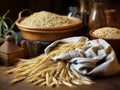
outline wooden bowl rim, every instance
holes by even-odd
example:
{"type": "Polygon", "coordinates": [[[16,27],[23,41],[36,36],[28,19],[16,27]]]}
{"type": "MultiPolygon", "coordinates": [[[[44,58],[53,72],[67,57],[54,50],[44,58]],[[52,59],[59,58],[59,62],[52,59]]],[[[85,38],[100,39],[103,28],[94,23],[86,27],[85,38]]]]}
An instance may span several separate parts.
{"type": "Polygon", "coordinates": [[[52,33],[50,34],[57,33],[61,33],[65,32],[76,31],[76,30],[82,28],[80,27],[74,27],[74,28],[59,30],[61,29],[55,30],[47,30],[49,31],[43,30],[34,30],[30,29],[32,30],[25,28],[23,28],[19,27],[20,31],[24,31],[29,33],[30,32],[39,34],[37,33],[52,33]]]}
{"type": "Polygon", "coordinates": [[[79,18],[73,17],[64,16],[62,17],[66,17],[74,21],[74,23],[68,25],[60,26],[55,26],[51,27],[53,26],[49,27],[45,27],[35,28],[30,28],[20,24],[20,22],[24,19],[28,17],[23,17],[19,19],[19,17],[16,21],[15,24],[19,27],[27,29],[41,30],[47,30],[45,31],[51,30],[55,30],[62,29],[60,30],[64,29],[73,28],[73,27],[82,26],[82,22],[79,18]]]}

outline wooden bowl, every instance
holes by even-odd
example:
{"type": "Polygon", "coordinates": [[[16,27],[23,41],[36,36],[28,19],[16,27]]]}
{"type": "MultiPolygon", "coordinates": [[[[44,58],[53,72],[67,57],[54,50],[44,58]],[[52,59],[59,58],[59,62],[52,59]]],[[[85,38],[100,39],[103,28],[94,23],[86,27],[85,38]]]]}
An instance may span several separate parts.
{"type": "Polygon", "coordinates": [[[21,31],[21,35],[24,37],[22,38],[33,41],[54,41],[60,39],[69,37],[77,35],[79,33],[80,29],[82,26],[82,21],[79,19],[75,17],[73,17],[63,16],[63,17],[71,19],[73,22],[74,23],[66,25],[60,26],[55,26],[45,27],[33,28],[27,27],[23,25],[22,25],[19,23],[27,17],[22,17],[21,13],[23,12],[20,12],[19,14],[19,18],[17,19],[15,23],[20,30],[21,31]]]}
{"type": "Polygon", "coordinates": [[[105,40],[111,45],[115,52],[118,58],[119,60],[120,58],[120,39],[104,38],[100,37],[99,37],[93,34],[93,32],[96,30],[90,30],[89,33],[91,39],[96,39],[101,38],[105,40]]]}
{"type": "Polygon", "coordinates": [[[77,35],[79,32],[80,34],[80,28],[82,27],[78,26],[80,27],[76,27],[67,29],[63,29],[61,30],[62,29],[54,30],[46,30],[48,31],[44,30],[35,30],[18,27],[20,29],[22,37],[25,39],[32,41],[55,41],[56,40],[65,38],[77,35]]]}

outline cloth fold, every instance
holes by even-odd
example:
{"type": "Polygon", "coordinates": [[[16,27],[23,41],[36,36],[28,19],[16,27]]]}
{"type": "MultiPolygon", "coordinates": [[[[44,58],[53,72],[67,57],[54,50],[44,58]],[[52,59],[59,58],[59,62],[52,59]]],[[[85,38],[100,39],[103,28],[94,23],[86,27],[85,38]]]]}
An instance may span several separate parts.
{"type": "Polygon", "coordinates": [[[68,60],[69,63],[70,61],[70,65],[79,73],[84,75],[93,76],[106,76],[113,75],[119,72],[120,70],[120,66],[117,59],[116,55],[113,49],[110,44],[106,42],[106,41],[102,39],[90,40],[86,37],[72,37],[68,38],[60,40],[54,42],[45,49],[45,52],[48,53],[57,45],[60,43],[75,43],[81,41],[85,41],[86,43],[87,44],[83,47],[76,48],[75,50],[71,50],[67,52],[61,54],[52,58],[55,61],[64,60],[68,60]]]}
{"type": "Polygon", "coordinates": [[[52,43],[47,47],[45,49],[45,53],[48,53],[52,51],[54,47],[55,48],[58,44],[63,43],[70,43],[83,42],[87,42],[88,40],[88,38],[83,36],[81,37],[72,37],[59,40],[56,41],[52,43]]]}

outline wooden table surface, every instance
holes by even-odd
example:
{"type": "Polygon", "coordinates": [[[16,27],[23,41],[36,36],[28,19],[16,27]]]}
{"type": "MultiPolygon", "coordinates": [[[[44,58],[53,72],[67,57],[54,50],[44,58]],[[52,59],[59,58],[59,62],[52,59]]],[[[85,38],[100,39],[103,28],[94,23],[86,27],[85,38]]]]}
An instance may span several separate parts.
{"type": "Polygon", "coordinates": [[[46,87],[44,88],[39,87],[35,86],[37,87],[30,85],[32,84],[23,81],[16,84],[12,85],[9,84],[10,80],[12,80],[13,76],[11,75],[7,75],[4,73],[5,71],[10,69],[12,67],[4,66],[0,66],[0,90],[120,90],[120,73],[117,74],[113,76],[108,77],[104,77],[96,78],[94,81],[95,83],[91,85],[85,85],[79,86],[76,88],[61,87],[57,88],[48,88],[46,87]]]}

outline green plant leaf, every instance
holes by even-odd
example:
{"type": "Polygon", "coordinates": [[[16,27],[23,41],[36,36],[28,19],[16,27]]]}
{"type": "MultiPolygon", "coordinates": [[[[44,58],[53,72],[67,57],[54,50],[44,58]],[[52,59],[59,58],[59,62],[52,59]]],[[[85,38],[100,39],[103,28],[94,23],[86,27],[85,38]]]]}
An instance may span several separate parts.
{"type": "Polygon", "coordinates": [[[0,22],[0,39],[2,36],[2,22],[0,22]]]}
{"type": "Polygon", "coordinates": [[[0,15],[0,21],[3,19],[0,15]]]}
{"type": "Polygon", "coordinates": [[[13,27],[14,29],[15,23],[13,23],[10,28],[12,31],[13,27]]]}
{"type": "Polygon", "coordinates": [[[3,16],[3,19],[5,19],[7,15],[10,11],[9,9],[3,16]]]}
{"type": "Polygon", "coordinates": [[[7,30],[8,28],[8,26],[6,22],[4,20],[3,22],[3,28],[4,26],[7,30]]]}
{"type": "Polygon", "coordinates": [[[8,17],[6,17],[9,12],[9,10],[1,17],[0,15],[0,40],[1,40],[5,39],[7,35],[12,35],[12,36],[17,42],[17,34],[14,30],[13,27],[14,29],[15,23],[13,23],[12,19],[8,17]],[[9,24],[8,25],[8,23],[9,23],[9,24]]]}

